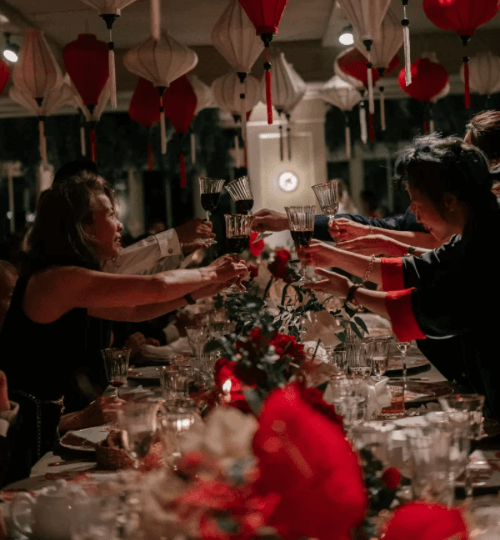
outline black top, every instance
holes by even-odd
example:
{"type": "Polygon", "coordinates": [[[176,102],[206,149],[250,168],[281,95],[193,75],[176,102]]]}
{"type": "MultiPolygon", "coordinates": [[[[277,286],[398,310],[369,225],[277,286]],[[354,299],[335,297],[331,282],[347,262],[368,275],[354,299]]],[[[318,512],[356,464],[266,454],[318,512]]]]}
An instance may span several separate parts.
{"type": "Polygon", "coordinates": [[[73,309],[52,323],[44,324],[35,323],[26,316],[22,307],[25,292],[29,277],[20,277],[13,294],[10,308],[6,316],[0,338],[0,369],[4,370],[8,379],[9,389],[23,391],[39,399],[46,400],[55,400],[61,398],[71,386],[71,382],[74,372],[91,363],[101,363],[99,348],[110,345],[108,340],[106,345],[103,335],[107,332],[97,335],[98,322],[87,315],[87,310],[83,308],[73,309]]]}

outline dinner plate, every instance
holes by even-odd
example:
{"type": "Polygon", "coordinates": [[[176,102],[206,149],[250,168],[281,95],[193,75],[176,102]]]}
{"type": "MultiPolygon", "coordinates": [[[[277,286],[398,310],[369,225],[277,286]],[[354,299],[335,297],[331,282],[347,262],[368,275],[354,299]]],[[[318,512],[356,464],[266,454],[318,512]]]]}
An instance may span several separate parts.
{"type": "MultiPolygon", "coordinates": [[[[430,361],[422,355],[414,355],[416,356],[407,355],[406,360],[407,371],[409,372],[426,366],[430,366],[430,361]]],[[[397,354],[389,356],[387,373],[395,374],[397,372],[402,372],[403,367],[400,355],[397,354]]]]}
{"type": "Polygon", "coordinates": [[[61,446],[69,449],[87,452],[95,452],[95,444],[106,439],[106,438],[109,433],[110,427],[108,426],[98,426],[79,430],[67,432],[59,441],[61,446]]]}
{"type": "Polygon", "coordinates": [[[136,367],[129,369],[128,376],[129,379],[142,380],[155,380],[153,379],[159,380],[160,378],[158,368],[154,366],[149,366],[145,367],[136,367]]]}
{"type": "MultiPolygon", "coordinates": [[[[470,455],[471,463],[470,468],[473,486],[476,488],[488,489],[500,487],[500,450],[481,450],[477,449],[470,455]]],[[[464,483],[464,476],[463,474],[456,479],[456,487],[463,487],[464,483]]]]}

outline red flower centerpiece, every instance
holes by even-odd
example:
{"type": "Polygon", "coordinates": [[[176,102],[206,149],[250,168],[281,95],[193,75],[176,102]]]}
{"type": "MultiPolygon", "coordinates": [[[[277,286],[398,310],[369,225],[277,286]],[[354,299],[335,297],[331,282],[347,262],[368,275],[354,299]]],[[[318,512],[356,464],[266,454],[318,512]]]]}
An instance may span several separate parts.
{"type": "Polygon", "coordinates": [[[290,271],[288,265],[291,259],[291,252],[285,249],[275,250],[275,257],[273,262],[268,265],[268,268],[272,275],[277,279],[283,279],[284,281],[291,282],[292,278],[290,275],[290,271]]]}

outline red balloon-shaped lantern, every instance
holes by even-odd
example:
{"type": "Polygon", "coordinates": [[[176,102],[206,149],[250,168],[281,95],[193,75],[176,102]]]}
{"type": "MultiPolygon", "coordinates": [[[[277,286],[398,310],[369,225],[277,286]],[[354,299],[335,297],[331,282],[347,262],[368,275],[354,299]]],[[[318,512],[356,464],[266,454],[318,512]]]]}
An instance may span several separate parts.
{"type": "Polygon", "coordinates": [[[258,35],[260,35],[266,49],[266,61],[264,65],[265,70],[266,92],[267,115],[268,125],[273,123],[272,103],[271,88],[271,65],[269,61],[269,47],[274,35],[278,33],[278,28],[282,15],[289,0],[238,0],[254,25],[258,35]]]}
{"type": "Polygon", "coordinates": [[[4,61],[0,60],[0,94],[2,93],[6,85],[7,81],[9,77],[10,71],[9,65],[4,62],[4,61]]]}
{"type": "MultiPolygon", "coordinates": [[[[347,82],[363,93],[368,88],[368,73],[366,65],[366,58],[357,48],[352,48],[338,55],[335,62],[336,73],[347,82]]],[[[365,126],[364,132],[366,129],[366,125],[364,101],[360,101],[360,120],[362,132],[362,140],[366,143],[366,139],[363,135],[363,126],[365,126]]],[[[383,73],[384,76],[392,72],[399,66],[400,62],[398,57],[395,55],[383,73]]],[[[375,140],[374,115],[370,113],[369,118],[369,136],[371,141],[375,140]]],[[[380,71],[372,67],[372,79],[374,86],[381,77],[380,71]]]]}
{"type": "MultiPolygon", "coordinates": [[[[160,120],[160,112],[157,104],[158,96],[157,90],[151,82],[141,77],[138,82],[131,100],[129,107],[129,114],[130,118],[145,127],[150,127],[156,122],[160,120]]],[[[151,141],[148,141],[148,168],[151,172],[154,168],[153,148],[151,141]]]]}
{"type": "MultiPolygon", "coordinates": [[[[477,28],[489,21],[494,17],[500,8],[500,0],[448,0],[445,2],[442,0],[424,0],[423,5],[424,11],[429,19],[440,29],[456,31],[465,47],[477,28]]],[[[464,66],[465,102],[465,107],[470,109],[470,95],[468,63],[469,59],[466,48],[463,58],[464,66]]]]}
{"type": "MultiPolygon", "coordinates": [[[[166,116],[170,121],[176,132],[182,136],[187,133],[195,112],[197,103],[197,99],[196,94],[187,76],[185,75],[172,82],[163,95],[163,104],[166,116]]],[[[179,162],[181,177],[181,188],[186,188],[186,179],[185,160],[184,155],[181,150],[179,157],[179,162]]]]}
{"type": "MultiPolygon", "coordinates": [[[[97,104],[109,77],[109,66],[108,47],[105,42],[97,40],[96,36],[92,34],[80,34],[76,40],[66,45],[63,50],[63,61],[65,68],[91,116],[97,104]]],[[[95,128],[95,122],[91,122],[90,131],[90,137],[91,159],[97,163],[95,128]]]]}
{"type": "Polygon", "coordinates": [[[420,58],[411,63],[411,73],[412,83],[407,86],[405,80],[405,67],[400,72],[398,78],[398,84],[403,91],[418,101],[429,104],[428,108],[429,118],[424,121],[424,133],[428,133],[429,121],[432,122],[432,111],[431,104],[442,96],[443,92],[447,87],[449,83],[449,77],[447,71],[442,65],[427,58],[420,58]]]}

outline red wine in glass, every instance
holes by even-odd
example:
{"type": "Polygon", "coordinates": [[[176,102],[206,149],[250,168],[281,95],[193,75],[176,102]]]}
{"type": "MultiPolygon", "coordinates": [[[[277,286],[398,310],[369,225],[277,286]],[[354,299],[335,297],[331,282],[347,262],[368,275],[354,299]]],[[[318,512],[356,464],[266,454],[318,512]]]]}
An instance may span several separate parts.
{"type": "Polygon", "coordinates": [[[236,212],[239,214],[248,214],[252,209],[254,204],[254,200],[252,199],[243,199],[239,200],[235,201],[236,212]]]}
{"type": "Polygon", "coordinates": [[[241,253],[248,248],[249,244],[249,236],[234,236],[232,237],[227,237],[226,240],[228,249],[230,253],[237,254],[241,253]]]}
{"type": "Polygon", "coordinates": [[[217,208],[219,201],[220,197],[220,193],[201,193],[201,204],[203,209],[207,212],[212,213],[217,208]]]}
{"type": "Polygon", "coordinates": [[[295,245],[295,246],[299,247],[308,245],[312,238],[313,230],[291,230],[290,232],[295,245]]]}
{"type": "Polygon", "coordinates": [[[126,381],[122,380],[112,380],[111,379],[110,384],[112,387],[117,389],[121,387],[125,384],[126,381]]]}

